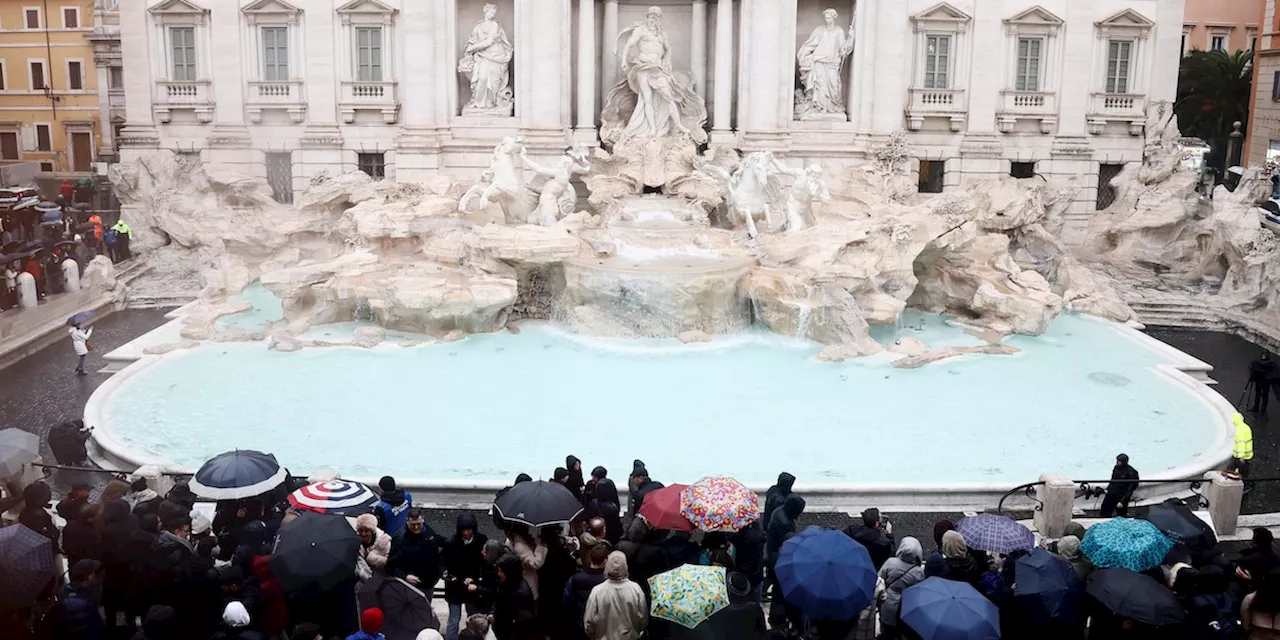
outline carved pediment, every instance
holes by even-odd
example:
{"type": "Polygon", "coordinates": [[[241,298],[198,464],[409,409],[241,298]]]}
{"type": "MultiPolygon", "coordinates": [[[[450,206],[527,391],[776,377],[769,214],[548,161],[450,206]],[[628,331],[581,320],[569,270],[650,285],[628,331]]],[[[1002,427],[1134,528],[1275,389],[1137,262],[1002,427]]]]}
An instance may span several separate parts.
{"type": "Polygon", "coordinates": [[[353,0],[336,9],[337,13],[344,16],[362,15],[373,16],[388,16],[396,14],[398,10],[377,0],[353,0]]]}
{"type": "Polygon", "coordinates": [[[939,30],[961,32],[966,31],[972,20],[971,16],[947,2],[942,2],[911,17],[916,31],[939,30]]]}
{"type": "Polygon", "coordinates": [[[1138,12],[1131,9],[1125,9],[1105,19],[1098,21],[1096,25],[1103,36],[1112,35],[1129,35],[1141,37],[1145,37],[1156,24],[1138,12]]]}
{"type": "Polygon", "coordinates": [[[300,9],[282,0],[258,0],[240,9],[250,24],[261,22],[282,21],[296,23],[298,16],[302,13],[300,9]]]}
{"type": "Polygon", "coordinates": [[[208,18],[209,10],[187,0],[164,0],[147,10],[158,24],[204,24],[208,18]]]}

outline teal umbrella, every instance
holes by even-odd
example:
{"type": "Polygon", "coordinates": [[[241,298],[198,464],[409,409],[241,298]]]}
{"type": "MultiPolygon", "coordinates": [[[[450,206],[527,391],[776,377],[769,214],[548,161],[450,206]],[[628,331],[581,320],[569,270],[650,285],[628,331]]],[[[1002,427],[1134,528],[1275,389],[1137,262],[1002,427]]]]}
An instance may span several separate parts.
{"type": "Polygon", "coordinates": [[[1090,527],[1080,545],[1080,550],[1098,568],[1125,568],[1137,573],[1160,565],[1174,543],[1149,521],[1124,518],[1116,518],[1090,527]]]}

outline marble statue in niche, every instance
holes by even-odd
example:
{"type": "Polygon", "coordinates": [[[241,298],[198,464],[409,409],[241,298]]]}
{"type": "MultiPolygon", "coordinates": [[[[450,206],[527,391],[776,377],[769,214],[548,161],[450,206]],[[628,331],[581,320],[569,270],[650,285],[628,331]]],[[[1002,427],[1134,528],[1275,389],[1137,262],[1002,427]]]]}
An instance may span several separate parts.
{"type": "Polygon", "coordinates": [[[457,71],[469,77],[471,93],[470,100],[463,108],[463,115],[489,115],[510,116],[513,112],[513,93],[510,87],[509,65],[513,56],[513,47],[504,30],[495,20],[497,5],[490,3],[484,6],[482,19],[476,23],[466,44],[457,71]]]}
{"type": "Polygon", "coordinates": [[[689,72],[673,70],[671,50],[661,24],[662,8],[654,6],[648,9],[646,20],[628,27],[618,34],[618,40],[626,43],[617,51],[623,77],[609,93],[602,115],[603,130],[602,137],[610,143],[624,138],[652,139],[686,135],[700,143],[706,140],[704,128],[707,116],[704,103],[694,90],[693,79],[689,72]]]}
{"type": "Polygon", "coordinates": [[[815,28],[809,37],[801,46],[796,55],[800,79],[802,87],[796,91],[795,114],[799,119],[846,119],[846,114],[843,97],[842,76],[844,61],[852,52],[854,44],[854,25],[852,21],[847,32],[835,24],[838,14],[835,9],[828,8],[823,12],[824,24],[815,28]]]}

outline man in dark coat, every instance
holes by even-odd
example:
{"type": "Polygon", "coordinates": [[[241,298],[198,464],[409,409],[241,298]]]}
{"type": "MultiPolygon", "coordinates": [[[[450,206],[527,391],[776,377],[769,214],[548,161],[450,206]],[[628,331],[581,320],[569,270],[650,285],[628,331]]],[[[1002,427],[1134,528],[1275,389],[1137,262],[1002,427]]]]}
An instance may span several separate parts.
{"type": "Polygon", "coordinates": [[[83,559],[75,563],[70,570],[70,580],[63,589],[58,605],[57,636],[58,640],[105,640],[105,625],[99,610],[99,602],[96,586],[96,578],[101,569],[101,565],[97,560],[83,559]]]}
{"type": "Polygon", "coordinates": [[[1259,358],[1250,363],[1248,385],[1252,392],[1252,399],[1250,405],[1250,411],[1266,414],[1267,410],[1271,385],[1276,372],[1276,366],[1267,352],[1263,351],[1259,358]]]}
{"type": "Polygon", "coordinates": [[[792,493],[786,497],[782,506],[773,513],[767,528],[766,564],[769,569],[768,579],[773,590],[773,605],[770,609],[769,617],[773,628],[784,628],[787,623],[797,623],[801,620],[799,612],[786,604],[782,596],[773,568],[777,561],[780,549],[785,540],[795,534],[799,516],[804,512],[805,500],[797,494],[792,493]]]}
{"type": "Polygon", "coordinates": [[[631,513],[632,517],[639,513],[646,495],[664,487],[662,483],[654,481],[648,475],[647,469],[642,466],[633,470],[631,477],[631,485],[635,488],[634,502],[634,509],[631,513]]]}
{"type": "Polygon", "coordinates": [[[861,544],[867,549],[877,572],[889,558],[894,556],[895,547],[891,524],[882,517],[878,509],[872,508],[863,511],[861,515],[863,523],[851,525],[845,528],[844,533],[861,544]]]}
{"type": "Polygon", "coordinates": [[[422,590],[430,601],[432,591],[441,574],[440,547],[444,540],[427,525],[422,510],[415,508],[409,510],[405,528],[399,535],[393,537],[391,550],[387,564],[387,574],[393,577],[401,578],[422,590]]]}
{"type": "Polygon", "coordinates": [[[1276,553],[1273,534],[1266,527],[1258,527],[1253,530],[1250,546],[1241,550],[1235,573],[1237,578],[1248,583],[1249,591],[1255,590],[1263,578],[1270,575],[1275,569],[1280,568],[1280,554],[1276,553]]]}
{"type": "Polygon", "coordinates": [[[777,484],[769,488],[766,494],[764,509],[761,515],[761,521],[767,524],[771,518],[772,514],[777,508],[781,507],[786,497],[792,493],[792,488],[796,479],[794,475],[786,472],[781,472],[778,477],[777,484]]]}
{"type": "Polygon", "coordinates": [[[770,636],[762,608],[751,592],[751,582],[747,577],[738,572],[727,573],[726,582],[730,605],[719,610],[704,622],[693,629],[677,626],[672,627],[672,640],[715,640],[731,638],[735,640],[768,640],[770,636]]]}
{"type": "MultiPolygon", "coordinates": [[[[102,561],[102,546],[100,520],[101,508],[98,504],[94,503],[86,506],[78,511],[76,520],[68,522],[64,528],[62,537],[63,549],[69,565],[74,566],[78,560],[85,558],[102,561]]],[[[103,575],[99,570],[99,578],[103,575]]]]}
{"type": "Polygon", "coordinates": [[[78,521],[80,510],[89,502],[92,486],[88,483],[81,480],[72,485],[72,490],[59,501],[56,508],[57,513],[68,523],[78,521]]]}
{"type": "Polygon", "coordinates": [[[47,484],[38,481],[29,485],[23,489],[24,506],[19,514],[18,522],[51,540],[55,549],[59,548],[59,531],[54,524],[51,516],[47,510],[52,499],[52,493],[47,484]]]}
{"type": "Polygon", "coordinates": [[[1127,508],[1138,485],[1139,475],[1138,471],[1129,465],[1129,457],[1121,452],[1116,458],[1116,462],[1100,508],[1100,517],[1109,518],[1117,515],[1124,516],[1127,512],[1127,508]]]}
{"type": "Polygon", "coordinates": [[[465,512],[458,516],[455,534],[444,547],[443,554],[445,589],[445,598],[448,604],[449,614],[445,637],[454,638],[458,633],[465,604],[467,616],[478,613],[475,606],[477,600],[472,585],[478,585],[485,562],[482,551],[489,538],[478,531],[478,523],[472,514],[465,512]]]}
{"type": "Polygon", "coordinates": [[[103,603],[109,627],[115,627],[118,613],[126,613],[126,626],[132,630],[139,609],[135,604],[135,586],[132,568],[134,561],[132,554],[141,549],[144,555],[137,560],[142,561],[149,550],[151,541],[145,533],[140,531],[137,518],[131,513],[128,503],[121,499],[107,501],[103,506],[102,548],[103,578],[103,603]]]}
{"type": "MultiPolygon", "coordinates": [[[[600,480],[607,478],[607,469],[602,466],[598,466],[592,469],[590,477],[585,483],[583,490],[583,502],[585,507],[596,496],[596,487],[600,480]]],[[[617,502],[616,496],[613,502],[617,502]]]]}
{"type": "Polygon", "coordinates": [[[195,633],[213,631],[208,626],[212,621],[198,619],[205,605],[204,599],[210,594],[208,574],[212,566],[196,553],[189,539],[191,526],[190,518],[174,520],[166,524],[166,528],[156,538],[151,547],[151,577],[150,584],[155,602],[173,607],[184,629],[190,629],[195,633]]]}
{"type": "Polygon", "coordinates": [[[618,491],[612,479],[601,477],[595,485],[595,494],[586,507],[585,514],[589,519],[598,517],[604,520],[606,525],[605,539],[615,546],[622,539],[624,532],[618,502],[618,491]]]}
{"type": "MultiPolygon", "coordinates": [[[[636,501],[637,486],[633,481],[628,483],[629,494],[628,501],[628,513],[633,519],[638,512],[640,506],[636,501]]],[[[646,467],[643,461],[636,459],[633,462],[633,470],[631,478],[635,477],[634,472],[644,470],[646,467]]]]}
{"type": "Polygon", "coordinates": [[[737,572],[750,581],[750,592],[757,604],[762,598],[762,586],[764,582],[764,561],[766,542],[764,526],[759,520],[728,536],[735,551],[734,559],[737,572]]]}
{"type": "Polygon", "coordinates": [[[566,456],[566,467],[569,477],[565,484],[580,502],[583,500],[584,481],[581,461],[573,455],[566,456]]]}
{"type": "Polygon", "coordinates": [[[498,568],[501,581],[496,594],[493,631],[498,640],[518,640],[535,637],[537,626],[536,604],[530,586],[524,578],[522,564],[519,558],[513,554],[506,554],[498,561],[498,568]]]}
{"type": "Polygon", "coordinates": [[[604,545],[592,546],[587,558],[587,566],[577,572],[566,584],[563,594],[564,611],[566,615],[571,617],[574,623],[572,627],[572,640],[586,640],[583,624],[587,601],[593,588],[607,580],[604,570],[609,551],[604,545]]]}

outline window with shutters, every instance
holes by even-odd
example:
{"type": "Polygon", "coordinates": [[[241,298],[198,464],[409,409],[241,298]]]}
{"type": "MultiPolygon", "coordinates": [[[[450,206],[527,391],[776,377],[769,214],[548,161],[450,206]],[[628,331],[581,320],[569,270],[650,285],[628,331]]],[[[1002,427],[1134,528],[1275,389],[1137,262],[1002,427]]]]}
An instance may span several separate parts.
{"type": "Polygon", "coordinates": [[[265,26],[261,28],[262,56],[263,65],[262,74],[262,80],[279,82],[289,80],[288,28],[281,26],[265,26]]]}
{"type": "Polygon", "coordinates": [[[1213,34],[1210,39],[1210,50],[1215,51],[1226,51],[1227,36],[1223,34],[1213,34]]]}
{"type": "Polygon", "coordinates": [[[172,81],[197,81],[197,69],[195,43],[195,27],[170,27],[169,32],[172,81]]]}
{"type": "Polygon", "coordinates": [[[1113,179],[1119,175],[1124,168],[1124,164],[1104,164],[1099,164],[1098,179],[1098,183],[1095,206],[1095,210],[1103,210],[1109,207],[1115,200],[1117,194],[1115,187],[1111,184],[1113,179]]]}
{"type": "Polygon", "coordinates": [[[76,29],[80,27],[80,8],[71,6],[73,7],[61,7],[62,17],[62,27],[65,29],[76,29]]]}
{"type": "Polygon", "coordinates": [[[355,28],[356,46],[356,80],[367,82],[379,82],[383,80],[383,34],[382,27],[362,27],[355,28]]]}
{"type": "Polygon", "coordinates": [[[919,161],[918,193],[942,193],[944,189],[945,175],[945,160],[929,160],[923,159],[919,161]]]}
{"type": "Polygon", "coordinates": [[[52,142],[51,125],[47,124],[35,124],[36,150],[41,151],[52,151],[53,146],[52,142]]]}
{"type": "Polygon", "coordinates": [[[47,86],[45,74],[45,64],[43,60],[35,61],[29,61],[30,88],[33,90],[44,90],[47,86]]]}
{"type": "Polygon", "coordinates": [[[42,11],[40,7],[24,7],[23,13],[24,17],[24,25],[26,29],[34,30],[42,28],[42,11]]]}
{"type": "Polygon", "coordinates": [[[0,91],[7,90],[9,86],[7,74],[7,64],[4,60],[0,59],[0,91]]]}
{"type": "Polygon", "coordinates": [[[14,131],[5,131],[0,133],[0,159],[7,160],[21,160],[19,142],[19,134],[14,131]]]}
{"type": "Polygon", "coordinates": [[[67,60],[68,88],[71,90],[84,90],[83,62],[78,60],[67,60]]]}
{"type": "Polygon", "coordinates": [[[935,89],[945,89],[950,88],[949,74],[950,68],[952,35],[933,34],[926,37],[924,80],[924,88],[935,89]]]}
{"type": "Polygon", "coordinates": [[[1127,40],[1113,40],[1108,41],[1108,49],[1106,87],[1106,93],[1129,93],[1131,80],[1132,66],[1133,41],[1127,40]]]}
{"type": "Polygon", "coordinates": [[[1015,90],[1019,91],[1036,92],[1040,90],[1041,84],[1041,77],[1042,53],[1044,40],[1040,38],[1018,38],[1018,53],[1016,65],[1015,90]]]}
{"type": "Polygon", "coordinates": [[[1273,84],[1271,96],[1272,101],[1280,102],[1280,71],[1275,71],[1273,77],[1273,84]]]}

